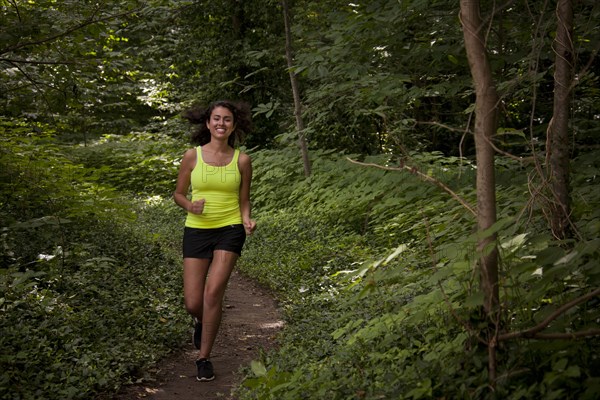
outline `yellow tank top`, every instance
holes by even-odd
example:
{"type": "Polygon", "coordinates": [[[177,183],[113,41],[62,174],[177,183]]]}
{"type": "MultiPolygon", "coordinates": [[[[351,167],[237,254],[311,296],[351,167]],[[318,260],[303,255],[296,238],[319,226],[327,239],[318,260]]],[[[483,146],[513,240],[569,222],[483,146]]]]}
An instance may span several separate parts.
{"type": "Polygon", "coordinates": [[[197,164],[191,172],[192,201],[205,199],[204,212],[199,215],[188,213],[185,226],[193,228],[217,228],[242,223],[241,213],[239,203],[239,193],[241,181],[241,174],[238,167],[239,150],[235,149],[233,158],[228,165],[220,167],[207,164],[203,161],[201,146],[197,146],[197,164]]]}

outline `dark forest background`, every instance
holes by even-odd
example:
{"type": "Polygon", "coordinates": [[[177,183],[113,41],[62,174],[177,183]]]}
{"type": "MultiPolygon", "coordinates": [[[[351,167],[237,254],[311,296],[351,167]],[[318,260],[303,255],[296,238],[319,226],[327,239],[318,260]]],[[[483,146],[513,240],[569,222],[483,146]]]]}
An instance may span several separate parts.
{"type": "Polygon", "coordinates": [[[251,104],[255,129],[241,146],[254,160],[252,199],[259,230],[247,242],[239,270],[274,290],[287,319],[278,350],[246,366],[244,384],[235,390],[239,399],[416,399],[420,398],[595,399],[600,391],[599,329],[600,223],[598,179],[600,119],[599,4],[594,0],[526,1],[373,0],[368,2],[239,0],[150,0],[144,1],[0,0],[0,398],[5,399],[87,399],[116,392],[122,385],[149,378],[147,369],[187,339],[190,322],[181,305],[180,240],[184,216],[171,200],[180,159],[188,144],[190,129],[179,115],[188,107],[224,98],[251,104]],[[484,94],[493,92],[493,129],[480,133],[484,94]],[[484,71],[470,59],[468,36],[475,34],[489,67],[484,71]],[[482,203],[482,188],[493,194],[493,219],[483,220],[490,203],[482,203]],[[482,163],[482,146],[491,149],[491,163],[482,163]],[[493,288],[488,287],[490,254],[494,262],[493,288]],[[472,15],[482,18],[476,29],[469,28],[472,15]],[[489,73],[485,86],[478,85],[480,73],[489,73]],[[480,181],[484,169],[495,179],[480,181]]]}

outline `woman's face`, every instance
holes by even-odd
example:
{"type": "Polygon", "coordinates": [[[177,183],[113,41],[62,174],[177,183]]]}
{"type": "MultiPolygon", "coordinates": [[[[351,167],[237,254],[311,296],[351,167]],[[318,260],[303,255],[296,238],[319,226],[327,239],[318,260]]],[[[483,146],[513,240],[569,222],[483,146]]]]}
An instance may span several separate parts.
{"type": "Polygon", "coordinates": [[[219,139],[227,140],[235,128],[235,126],[233,114],[228,108],[220,106],[216,106],[213,110],[208,121],[206,123],[212,137],[219,139]]]}

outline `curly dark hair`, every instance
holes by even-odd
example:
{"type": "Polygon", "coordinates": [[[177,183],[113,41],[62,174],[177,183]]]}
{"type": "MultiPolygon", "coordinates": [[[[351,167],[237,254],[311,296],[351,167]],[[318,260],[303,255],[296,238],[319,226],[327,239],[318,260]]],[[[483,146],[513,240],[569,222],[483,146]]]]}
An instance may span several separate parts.
{"type": "Polygon", "coordinates": [[[252,129],[251,111],[249,105],[244,102],[234,102],[226,100],[220,100],[212,103],[207,107],[195,106],[182,113],[182,117],[186,119],[191,123],[198,126],[191,136],[191,143],[195,145],[204,145],[210,142],[211,138],[210,132],[206,124],[210,117],[213,111],[217,107],[223,107],[228,109],[232,112],[235,128],[227,143],[232,147],[237,143],[243,142],[244,138],[252,129]]]}

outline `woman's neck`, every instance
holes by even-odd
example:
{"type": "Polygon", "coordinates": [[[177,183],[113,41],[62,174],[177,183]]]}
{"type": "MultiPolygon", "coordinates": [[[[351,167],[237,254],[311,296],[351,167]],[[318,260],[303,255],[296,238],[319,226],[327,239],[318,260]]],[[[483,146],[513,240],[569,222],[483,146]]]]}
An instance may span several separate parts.
{"type": "Polygon", "coordinates": [[[222,141],[219,141],[211,140],[211,141],[203,146],[203,148],[214,153],[227,153],[232,149],[226,141],[220,142],[222,141]]]}

